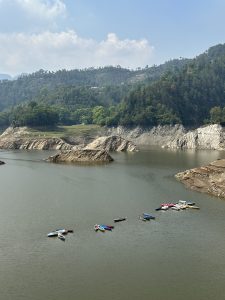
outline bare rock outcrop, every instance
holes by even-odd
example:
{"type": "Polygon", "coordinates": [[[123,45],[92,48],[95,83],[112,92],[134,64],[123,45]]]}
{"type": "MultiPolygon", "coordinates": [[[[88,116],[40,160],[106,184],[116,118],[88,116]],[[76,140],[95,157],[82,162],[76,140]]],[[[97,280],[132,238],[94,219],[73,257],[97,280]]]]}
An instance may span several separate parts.
{"type": "Polygon", "coordinates": [[[0,149],[15,149],[34,150],[32,149],[41,150],[67,150],[72,149],[73,145],[71,145],[67,143],[61,139],[57,138],[36,138],[38,137],[33,138],[30,136],[30,132],[28,131],[27,127],[18,127],[14,128],[12,127],[8,127],[3,133],[0,137],[0,149]]]}
{"type": "Polygon", "coordinates": [[[96,139],[91,143],[86,146],[85,149],[94,149],[99,150],[103,149],[107,151],[127,151],[131,152],[138,151],[136,145],[132,142],[125,139],[120,136],[116,135],[112,135],[114,136],[106,136],[100,137],[96,139]]]}
{"type": "Polygon", "coordinates": [[[109,128],[107,134],[110,135],[118,135],[124,138],[129,140],[139,146],[144,145],[155,145],[162,146],[168,143],[175,137],[179,137],[183,136],[186,132],[185,128],[181,125],[165,125],[163,126],[159,125],[154,127],[146,128],[139,127],[133,128],[127,128],[120,126],[119,126],[115,128],[109,128]]]}
{"type": "Polygon", "coordinates": [[[135,144],[139,146],[144,145],[156,145],[160,146],[164,148],[181,149],[198,149],[221,150],[225,150],[225,131],[222,126],[217,124],[200,127],[193,130],[189,130],[182,125],[176,124],[178,125],[166,125],[162,126],[160,125],[149,128],[144,128],[138,127],[131,129],[120,126],[116,128],[111,128],[108,130],[108,134],[116,134],[135,143],[135,144]]]}
{"type": "Polygon", "coordinates": [[[196,191],[208,193],[215,196],[225,198],[225,159],[221,159],[213,162],[208,165],[184,171],[177,174],[175,176],[178,180],[185,184],[185,186],[196,191]]]}
{"type": "Polygon", "coordinates": [[[104,163],[113,161],[113,159],[106,150],[101,150],[82,149],[80,149],[82,150],[75,150],[63,151],[55,155],[51,156],[47,159],[47,161],[57,163],[104,163]]]}
{"type": "Polygon", "coordinates": [[[198,128],[194,130],[190,131],[187,132],[182,135],[175,135],[168,143],[163,146],[169,148],[194,149],[202,149],[217,150],[221,150],[225,149],[225,134],[224,130],[222,126],[217,124],[213,124],[215,125],[210,125],[198,128]]]}

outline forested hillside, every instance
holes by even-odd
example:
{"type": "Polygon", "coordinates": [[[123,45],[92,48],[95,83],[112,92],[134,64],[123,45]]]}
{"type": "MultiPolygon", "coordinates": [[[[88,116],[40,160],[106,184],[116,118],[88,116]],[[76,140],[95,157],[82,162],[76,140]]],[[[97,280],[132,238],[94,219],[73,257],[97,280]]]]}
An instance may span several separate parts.
{"type": "Polygon", "coordinates": [[[172,60],[162,65],[133,71],[119,67],[109,67],[93,69],[50,72],[41,70],[29,75],[24,75],[15,80],[4,80],[0,82],[0,125],[5,126],[11,124],[36,126],[43,125],[92,123],[100,125],[135,125],[150,126],[160,124],[172,124],[179,123],[196,126],[209,122],[225,123],[225,45],[217,45],[193,59],[172,60]]]}
{"type": "Polygon", "coordinates": [[[110,119],[110,124],[138,125],[136,124],[144,125],[171,124],[179,122],[185,125],[200,125],[206,122],[225,122],[225,109],[223,109],[225,105],[225,45],[217,45],[192,60],[180,70],[176,72],[168,72],[151,85],[139,88],[129,94],[118,107],[114,117],[110,119]]]}
{"type": "Polygon", "coordinates": [[[56,88],[60,94],[69,93],[76,88],[84,87],[88,89],[90,88],[119,87],[122,85],[133,85],[137,83],[150,82],[154,81],[160,78],[160,76],[169,70],[176,70],[182,68],[184,64],[186,64],[188,60],[183,59],[179,60],[172,60],[162,65],[136,70],[132,70],[121,68],[120,66],[116,67],[92,68],[81,70],[74,70],[68,71],[64,70],[60,70],[56,72],[52,72],[41,70],[29,75],[22,75],[16,80],[4,80],[0,81],[0,110],[26,101],[31,101],[35,98],[38,99],[40,95],[47,94],[49,98],[54,98],[54,92],[56,88]]]}
{"type": "Polygon", "coordinates": [[[83,70],[72,70],[70,71],[62,70],[55,72],[50,72],[42,70],[29,75],[22,75],[16,80],[4,80],[0,81],[0,126],[7,126],[12,123],[19,125],[55,125],[51,122],[63,124],[91,123],[97,120],[103,125],[106,112],[114,111],[116,106],[120,103],[125,96],[139,85],[150,84],[158,79],[169,70],[176,71],[182,68],[189,61],[185,59],[179,60],[172,60],[161,65],[139,69],[134,71],[118,67],[91,68],[83,70]],[[54,116],[48,118],[42,113],[46,110],[47,116],[51,111],[54,116]]]}

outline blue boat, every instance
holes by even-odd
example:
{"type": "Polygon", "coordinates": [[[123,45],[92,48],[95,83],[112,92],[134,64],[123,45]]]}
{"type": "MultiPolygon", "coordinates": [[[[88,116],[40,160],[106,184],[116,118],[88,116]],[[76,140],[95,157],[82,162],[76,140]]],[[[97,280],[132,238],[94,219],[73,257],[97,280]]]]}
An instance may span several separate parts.
{"type": "Polygon", "coordinates": [[[143,218],[150,219],[155,219],[155,217],[147,213],[143,213],[143,218]]]}
{"type": "Polygon", "coordinates": [[[98,228],[100,231],[105,232],[105,228],[103,226],[99,225],[98,228]]]}
{"type": "Polygon", "coordinates": [[[113,227],[112,229],[112,226],[108,226],[108,225],[101,224],[100,226],[104,228],[105,230],[112,231],[113,227]]]}

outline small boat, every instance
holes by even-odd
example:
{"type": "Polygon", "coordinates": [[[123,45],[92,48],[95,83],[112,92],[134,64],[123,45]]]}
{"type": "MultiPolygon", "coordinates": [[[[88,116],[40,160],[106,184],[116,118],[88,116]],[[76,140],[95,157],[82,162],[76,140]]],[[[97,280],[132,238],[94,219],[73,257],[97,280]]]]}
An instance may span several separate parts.
{"type": "Polygon", "coordinates": [[[180,211],[180,206],[178,205],[176,205],[171,208],[173,210],[180,211]]]}
{"type": "Polygon", "coordinates": [[[168,210],[169,208],[169,206],[165,205],[167,206],[161,206],[161,210],[168,210]]]}
{"type": "Polygon", "coordinates": [[[128,218],[126,217],[122,217],[124,218],[118,218],[114,219],[114,222],[119,222],[124,221],[128,218]]]}
{"type": "Polygon", "coordinates": [[[66,234],[68,233],[68,230],[64,229],[56,229],[56,231],[57,233],[66,234]]]}
{"type": "Polygon", "coordinates": [[[157,208],[156,207],[155,211],[160,211],[162,209],[161,206],[157,208]]]}
{"type": "Polygon", "coordinates": [[[109,228],[114,229],[114,226],[112,225],[104,225],[107,226],[109,228]]]}
{"type": "Polygon", "coordinates": [[[151,214],[146,213],[143,213],[143,217],[146,218],[153,219],[154,221],[155,217],[150,215],[151,214]]]}
{"type": "Polygon", "coordinates": [[[65,241],[65,237],[62,233],[58,232],[58,238],[63,241],[65,241]]]}
{"type": "Polygon", "coordinates": [[[161,207],[164,206],[168,206],[170,208],[174,206],[176,204],[172,203],[163,203],[162,202],[161,207]]]}
{"type": "Polygon", "coordinates": [[[179,200],[178,203],[180,205],[187,205],[187,201],[181,200],[179,200]]]}
{"type": "Polygon", "coordinates": [[[100,226],[104,228],[105,230],[112,231],[112,227],[107,225],[101,224],[100,226]]]}
{"type": "Polygon", "coordinates": [[[94,230],[97,232],[99,229],[99,225],[97,224],[94,225],[94,230]]]}
{"type": "Polygon", "coordinates": [[[47,237],[55,237],[59,234],[55,231],[49,233],[48,232],[47,237]]]}
{"type": "Polygon", "coordinates": [[[195,204],[195,202],[187,202],[187,205],[190,206],[194,206],[195,204]]]}
{"type": "Polygon", "coordinates": [[[147,219],[142,216],[140,216],[139,219],[145,222],[148,220],[150,221],[150,219],[147,219]]]}
{"type": "Polygon", "coordinates": [[[98,229],[103,232],[105,232],[105,228],[100,225],[98,225],[98,229]]]}
{"type": "Polygon", "coordinates": [[[187,205],[187,208],[195,209],[199,209],[201,208],[195,205],[187,205]]]}
{"type": "Polygon", "coordinates": [[[179,205],[180,209],[183,210],[189,207],[186,205],[179,205]]]}

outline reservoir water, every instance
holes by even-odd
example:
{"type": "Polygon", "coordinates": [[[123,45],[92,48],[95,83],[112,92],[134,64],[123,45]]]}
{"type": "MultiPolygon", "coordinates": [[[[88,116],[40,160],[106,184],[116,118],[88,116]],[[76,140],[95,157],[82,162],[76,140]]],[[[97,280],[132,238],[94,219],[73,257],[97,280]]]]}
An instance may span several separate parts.
{"type": "Polygon", "coordinates": [[[225,266],[225,201],[203,194],[188,190],[174,178],[174,173],[206,163],[225,156],[225,152],[209,151],[172,151],[153,148],[130,154],[120,153],[112,155],[116,161],[107,165],[93,166],[76,166],[46,163],[42,160],[51,153],[43,151],[32,152],[18,151],[0,151],[0,159],[7,163],[0,167],[1,194],[0,199],[0,279],[1,293],[0,300],[103,300],[135,300],[139,299],[168,300],[224,300],[225,266]],[[180,199],[194,201],[202,209],[196,210],[155,212],[161,202],[174,202],[180,199]],[[112,232],[95,232],[92,227],[97,223],[113,224],[113,218],[126,216],[127,220],[117,224],[112,232]],[[74,233],[66,236],[65,242],[52,238],[47,238],[46,234],[54,229],[63,227],[74,229],[74,233]],[[157,216],[155,221],[141,222],[138,217],[143,211],[157,216]]]}

